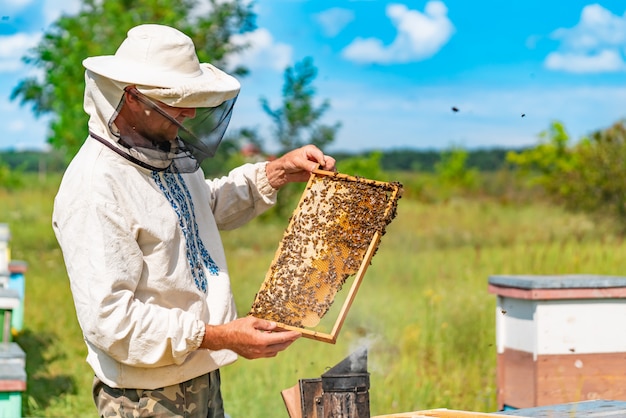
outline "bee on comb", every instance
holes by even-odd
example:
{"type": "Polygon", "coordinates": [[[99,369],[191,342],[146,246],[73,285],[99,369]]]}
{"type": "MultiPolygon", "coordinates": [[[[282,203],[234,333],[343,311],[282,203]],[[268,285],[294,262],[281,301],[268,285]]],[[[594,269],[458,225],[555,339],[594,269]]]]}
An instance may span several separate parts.
{"type": "Polygon", "coordinates": [[[273,260],[249,313],[253,316],[278,322],[281,328],[298,330],[306,337],[322,341],[334,343],[367,268],[378,247],[387,225],[395,218],[398,200],[401,196],[402,184],[377,181],[315,169],[305,189],[284,233],[273,260]],[[349,278],[353,278],[352,285],[331,332],[325,333],[314,329],[330,309],[337,295],[349,278]]]}

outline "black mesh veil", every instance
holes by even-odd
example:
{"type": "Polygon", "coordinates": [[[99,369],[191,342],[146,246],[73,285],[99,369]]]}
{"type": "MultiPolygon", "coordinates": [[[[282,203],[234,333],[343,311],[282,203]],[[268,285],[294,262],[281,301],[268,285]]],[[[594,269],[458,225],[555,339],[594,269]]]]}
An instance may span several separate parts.
{"type": "Polygon", "coordinates": [[[179,137],[192,154],[200,163],[207,158],[213,157],[223,138],[231,118],[234,105],[237,97],[235,97],[224,102],[220,105],[216,107],[204,108],[196,108],[196,116],[183,122],[182,127],[179,131],[179,137]]]}
{"type": "Polygon", "coordinates": [[[229,124],[235,102],[236,96],[215,107],[187,109],[185,118],[175,118],[166,111],[167,105],[153,100],[131,87],[127,87],[124,91],[124,95],[109,122],[109,127],[112,133],[119,138],[119,143],[129,150],[130,155],[160,171],[167,170],[177,172],[195,172],[203,160],[214,156],[221,142],[229,124]],[[134,128],[127,135],[117,121],[124,105],[127,94],[131,94],[149,110],[146,118],[150,118],[153,126],[173,125],[178,129],[170,138],[165,138],[157,131],[151,133],[149,128],[142,130],[134,128]]]}

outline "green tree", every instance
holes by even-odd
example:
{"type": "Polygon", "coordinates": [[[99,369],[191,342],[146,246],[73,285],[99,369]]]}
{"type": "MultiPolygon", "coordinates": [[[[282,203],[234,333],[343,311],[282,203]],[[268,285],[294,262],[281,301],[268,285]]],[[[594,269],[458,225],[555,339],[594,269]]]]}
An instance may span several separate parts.
{"type": "Polygon", "coordinates": [[[552,123],[549,129],[540,133],[540,143],[535,147],[519,152],[512,151],[507,154],[507,161],[518,167],[525,174],[534,173],[539,175],[535,179],[536,182],[549,189],[553,187],[552,182],[552,178],[559,173],[568,172],[574,168],[576,159],[570,148],[571,143],[570,137],[562,123],[556,121],[552,123]]]}
{"type": "Polygon", "coordinates": [[[337,162],[338,169],[340,172],[355,176],[378,180],[383,180],[383,171],[380,163],[383,155],[381,151],[373,151],[367,155],[350,157],[337,162]]]}
{"type": "MultiPolygon", "coordinates": [[[[283,104],[279,107],[273,110],[265,98],[260,99],[262,108],[274,123],[273,131],[280,146],[279,154],[307,144],[314,144],[322,149],[333,141],[340,126],[338,122],[333,125],[322,124],[320,120],[326,111],[330,108],[329,100],[324,100],[320,106],[315,107],[314,100],[316,91],[312,84],[317,74],[317,69],[314,65],[312,58],[308,57],[291,67],[287,67],[284,73],[283,96],[283,104]]],[[[302,193],[302,185],[292,183],[287,185],[281,190],[274,213],[280,216],[286,216],[290,212],[295,200],[302,193]]]]}
{"type": "Polygon", "coordinates": [[[444,184],[450,186],[464,188],[471,188],[476,184],[477,169],[468,168],[467,163],[469,154],[466,150],[459,147],[453,147],[445,151],[441,155],[440,161],[435,164],[435,171],[440,181],[444,184]]]}
{"type": "Polygon", "coordinates": [[[572,192],[571,188],[572,183],[562,181],[569,177],[571,173],[579,170],[579,159],[572,145],[570,137],[562,123],[554,121],[549,129],[540,133],[540,143],[535,147],[519,152],[508,152],[507,161],[519,169],[519,173],[524,177],[529,178],[531,184],[541,186],[551,198],[562,203],[567,202],[572,192]]]}
{"type": "MultiPolygon", "coordinates": [[[[88,56],[113,54],[131,27],[145,23],[160,23],[175,27],[189,35],[194,41],[200,60],[211,62],[219,66],[224,63],[226,57],[243,49],[247,45],[235,45],[230,42],[232,35],[253,30],[255,26],[255,15],[252,10],[252,3],[242,0],[208,0],[210,11],[207,15],[197,15],[197,0],[84,0],[76,16],[63,16],[53,23],[38,45],[23,58],[24,62],[41,70],[41,77],[31,77],[21,80],[12,92],[11,99],[19,99],[22,104],[29,104],[35,116],[52,115],[47,140],[54,148],[62,150],[69,157],[74,155],[86,137],[87,116],[83,111],[84,75],[82,60],[88,56]]],[[[242,67],[230,70],[235,74],[244,75],[247,70],[242,67]]]]}
{"type": "Polygon", "coordinates": [[[521,153],[510,153],[509,160],[522,169],[522,172],[533,175],[534,181],[542,185],[549,197],[562,204],[568,209],[616,221],[626,232],[626,128],[625,121],[621,121],[606,129],[597,131],[587,138],[583,138],[576,143],[571,143],[569,137],[560,123],[554,123],[549,131],[542,135],[549,140],[534,148],[521,153]]]}
{"type": "Polygon", "coordinates": [[[24,185],[23,169],[19,168],[12,168],[4,162],[0,160],[0,188],[7,190],[12,190],[20,188],[24,185]]]}
{"type": "Polygon", "coordinates": [[[612,218],[618,221],[626,232],[626,128],[625,121],[620,121],[606,129],[597,131],[581,141],[572,148],[572,152],[575,157],[569,170],[563,172],[553,177],[553,181],[560,183],[558,198],[570,209],[612,218]]]}
{"type": "Polygon", "coordinates": [[[324,100],[317,108],[314,103],[315,89],[312,84],[317,74],[317,69],[314,65],[312,58],[306,57],[292,67],[288,67],[284,72],[283,99],[282,105],[273,110],[266,98],[261,98],[261,104],[264,111],[274,121],[274,131],[277,140],[281,147],[280,153],[308,144],[313,144],[319,147],[323,148],[334,140],[336,134],[341,124],[327,125],[320,123],[320,119],[329,108],[330,104],[328,100],[324,100]]]}
{"type": "Polygon", "coordinates": [[[240,129],[229,132],[224,138],[221,143],[218,151],[212,158],[204,160],[201,165],[203,171],[207,177],[216,177],[227,174],[231,170],[239,166],[244,163],[257,161],[266,158],[262,151],[263,147],[263,142],[256,129],[244,127],[240,129]],[[247,159],[241,152],[246,145],[250,145],[258,150],[257,160],[251,159],[247,159]]]}

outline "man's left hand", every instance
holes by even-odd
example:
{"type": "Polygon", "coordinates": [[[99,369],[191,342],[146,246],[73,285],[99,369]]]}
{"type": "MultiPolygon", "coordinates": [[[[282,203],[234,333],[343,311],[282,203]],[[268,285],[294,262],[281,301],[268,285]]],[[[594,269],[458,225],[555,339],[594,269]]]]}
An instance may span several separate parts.
{"type": "Polygon", "coordinates": [[[266,167],[266,174],[271,186],[276,190],[288,183],[293,182],[303,182],[308,181],[313,170],[319,168],[329,171],[335,171],[335,159],[323,153],[320,149],[313,145],[307,145],[291,151],[279,158],[268,163],[266,167]]]}

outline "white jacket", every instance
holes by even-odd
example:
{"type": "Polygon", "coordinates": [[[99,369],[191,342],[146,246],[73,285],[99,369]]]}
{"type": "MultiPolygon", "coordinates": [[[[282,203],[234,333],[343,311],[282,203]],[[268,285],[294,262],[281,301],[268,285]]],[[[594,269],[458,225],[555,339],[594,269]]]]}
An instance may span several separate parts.
{"type": "Polygon", "coordinates": [[[275,203],[276,191],[270,185],[265,174],[265,163],[243,165],[221,179],[205,180],[202,169],[190,174],[168,174],[139,167],[92,138],[88,138],[66,171],[55,200],[53,215],[53,227],[64,256],[78,319],[88,348],[88,362],[102,381],[113,387],[153,389],[182,382],[209,372],[236,360],[236,354],[228,350],[212,351],[198,348],[204,336],[205,324],[224,324],[237,317],[223,248],[218,229],[236,229],[275,203]]]}

